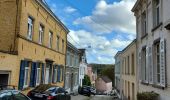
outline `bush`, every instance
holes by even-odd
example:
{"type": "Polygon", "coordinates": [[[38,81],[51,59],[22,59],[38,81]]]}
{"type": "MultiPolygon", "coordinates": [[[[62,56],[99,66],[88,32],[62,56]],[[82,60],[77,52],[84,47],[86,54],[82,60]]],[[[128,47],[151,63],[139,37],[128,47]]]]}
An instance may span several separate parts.
{"type": "Polygon", "coordinates": [[[137,99],[140,100],[158,100],[159,94],[158,94],[154,92],[141,92],[143,93],[138,93],[137,95],[137,99]]]}
{"type": "Polygon", "coordinates": [[[83,81],[83,85],[90,86],[91,86],[91,84],[90,77],[87,75],[85,75],[83,81]]]}

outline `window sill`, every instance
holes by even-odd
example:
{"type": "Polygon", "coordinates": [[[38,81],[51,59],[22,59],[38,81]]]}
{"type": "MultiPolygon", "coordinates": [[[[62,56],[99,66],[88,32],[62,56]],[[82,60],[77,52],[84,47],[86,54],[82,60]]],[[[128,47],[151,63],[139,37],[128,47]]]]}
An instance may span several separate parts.
{"type": "Polygon", "coordinates": [[[153,84],[152,87],[164,90],[165,88],[159,85],[155,84],[153,84]]]}
{"type": "Polygon", "coordinates": [[[142,81],[141,84],[149,86],[148,85],[150,84],[142,81]]]}
{"type": "Polygon", "coordinates": [[[151,30],[153,32],[161,26],[164,24],[162,22],[160,23],[151,30]]]}
{"type": "Polygon", "coordinates": [[[148,36],[148,33],[147,33],[140,38],[143,39],[148,36]]]}
{"type": "Polygon", "coordinates": [[[151,84],[143,82],[141,82],[141,84],[154,87],[155,88],[161,89],[164,90],[165,88],[159,85],[155,84],[151,84]]]}

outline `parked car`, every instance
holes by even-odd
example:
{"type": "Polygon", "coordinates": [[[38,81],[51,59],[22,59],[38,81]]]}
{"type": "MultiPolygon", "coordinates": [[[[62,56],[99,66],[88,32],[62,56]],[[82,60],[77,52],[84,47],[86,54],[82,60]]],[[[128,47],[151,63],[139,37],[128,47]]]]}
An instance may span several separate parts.
{"type": "Polygon", "coordinates": [[[96,89],[94,87],[88,86],[83,86],[81,89],[81,94],[84,95],[90,96],[91,94],[94,95],[96,94],[96,89]]]}
{"type": "Polygon", "coordinates": [[[64,99],[65,100],[70,100],[71,98],[67,91],[63,88],[61,87],[51,85],[43,84],[45,85],[40,85],[38,86],[34,89],[27,93],[29,94],[27,94],[28,96],[29,97],[33,100],[59,100],[56,98],[60,98],[63,97],[64,99]]]}
{"type": "Polygon", "coordinates": [[[15,89],[12,85],[12,89],[11,86],[4,85],[0,85],[0,100],[31,100],[29,97],[21,93],[20,91],[16,90],[15,89]]]}

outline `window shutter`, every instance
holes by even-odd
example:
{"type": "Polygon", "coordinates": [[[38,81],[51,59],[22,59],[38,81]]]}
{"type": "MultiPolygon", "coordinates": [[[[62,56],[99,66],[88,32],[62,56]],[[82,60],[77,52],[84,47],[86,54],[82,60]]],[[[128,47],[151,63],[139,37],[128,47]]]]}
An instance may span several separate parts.
{"type": "Polygon", "coordinates": [[[149,84],[153,84],[153,65],[152,52],[152,47],[149,47],[149,84]]]}
{"type": "Polygon", "coordinates": [[[34,62],[32,62],[31,70],[30,83],[30,87],[34,87],[36,83],[35,82],[36,72],[35,74],[36,70],[36,63],[34,62]]]}
{"type": "Polygon", "coordinates": [[[146,63],[145,76],[146,74],[145,79],[145,83],[149,83],[149,62],[150,64],[149,59],[149,49],[150,48],[146,47],[146,63]]]}
{"type": "Polygon", "coordinates": [[[162,39],[160,41],[160,84],[162,87],[166,87],[166,67],[165,69],[166,63],[165,65],[166,61],[166,56],[165,58],[166,55],[165,54],[166,46],[165,48],[166,44],[165,46],[165,41],[166,40],[162,39]]]}
{"type": "Polygon", "coordinates": [[[34,86],[36,86],[37,73],[37,69],[39,66],[39,62],[36,62],[35,65],[35,71],[34,82],[34,86]]]}
{"type": "Polygon", "coordinates": [[[21,60],[20,67],[20,71],[19,82],[18,89],[21,90],[23,89],[24,81],[24,77],[25,69],[25,65],[27,62],[23,60],[21,60]]]}
{"type": "Polygon", "coordinates": [[[45,83],[44,82],[44,63],[42,63],[42,68],[41,72],[42,70],[41,77],[41,84],[45,83]]]}
{"type": "Polygon", "coordinates": [[[57,81],[60,82],[60,66],[58,66],[57,73],[57,81]]]}

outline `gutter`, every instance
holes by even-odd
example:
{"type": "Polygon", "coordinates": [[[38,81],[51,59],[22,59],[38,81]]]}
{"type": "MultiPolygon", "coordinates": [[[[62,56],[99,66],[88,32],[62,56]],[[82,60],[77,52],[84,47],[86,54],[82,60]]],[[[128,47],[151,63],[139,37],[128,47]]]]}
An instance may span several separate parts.
{"type": "Polygon", "coordinates": [[[137,0],[134,6],[131,10],[132,12],[136,12],[135,11],[142,0],[137,0]]]}

